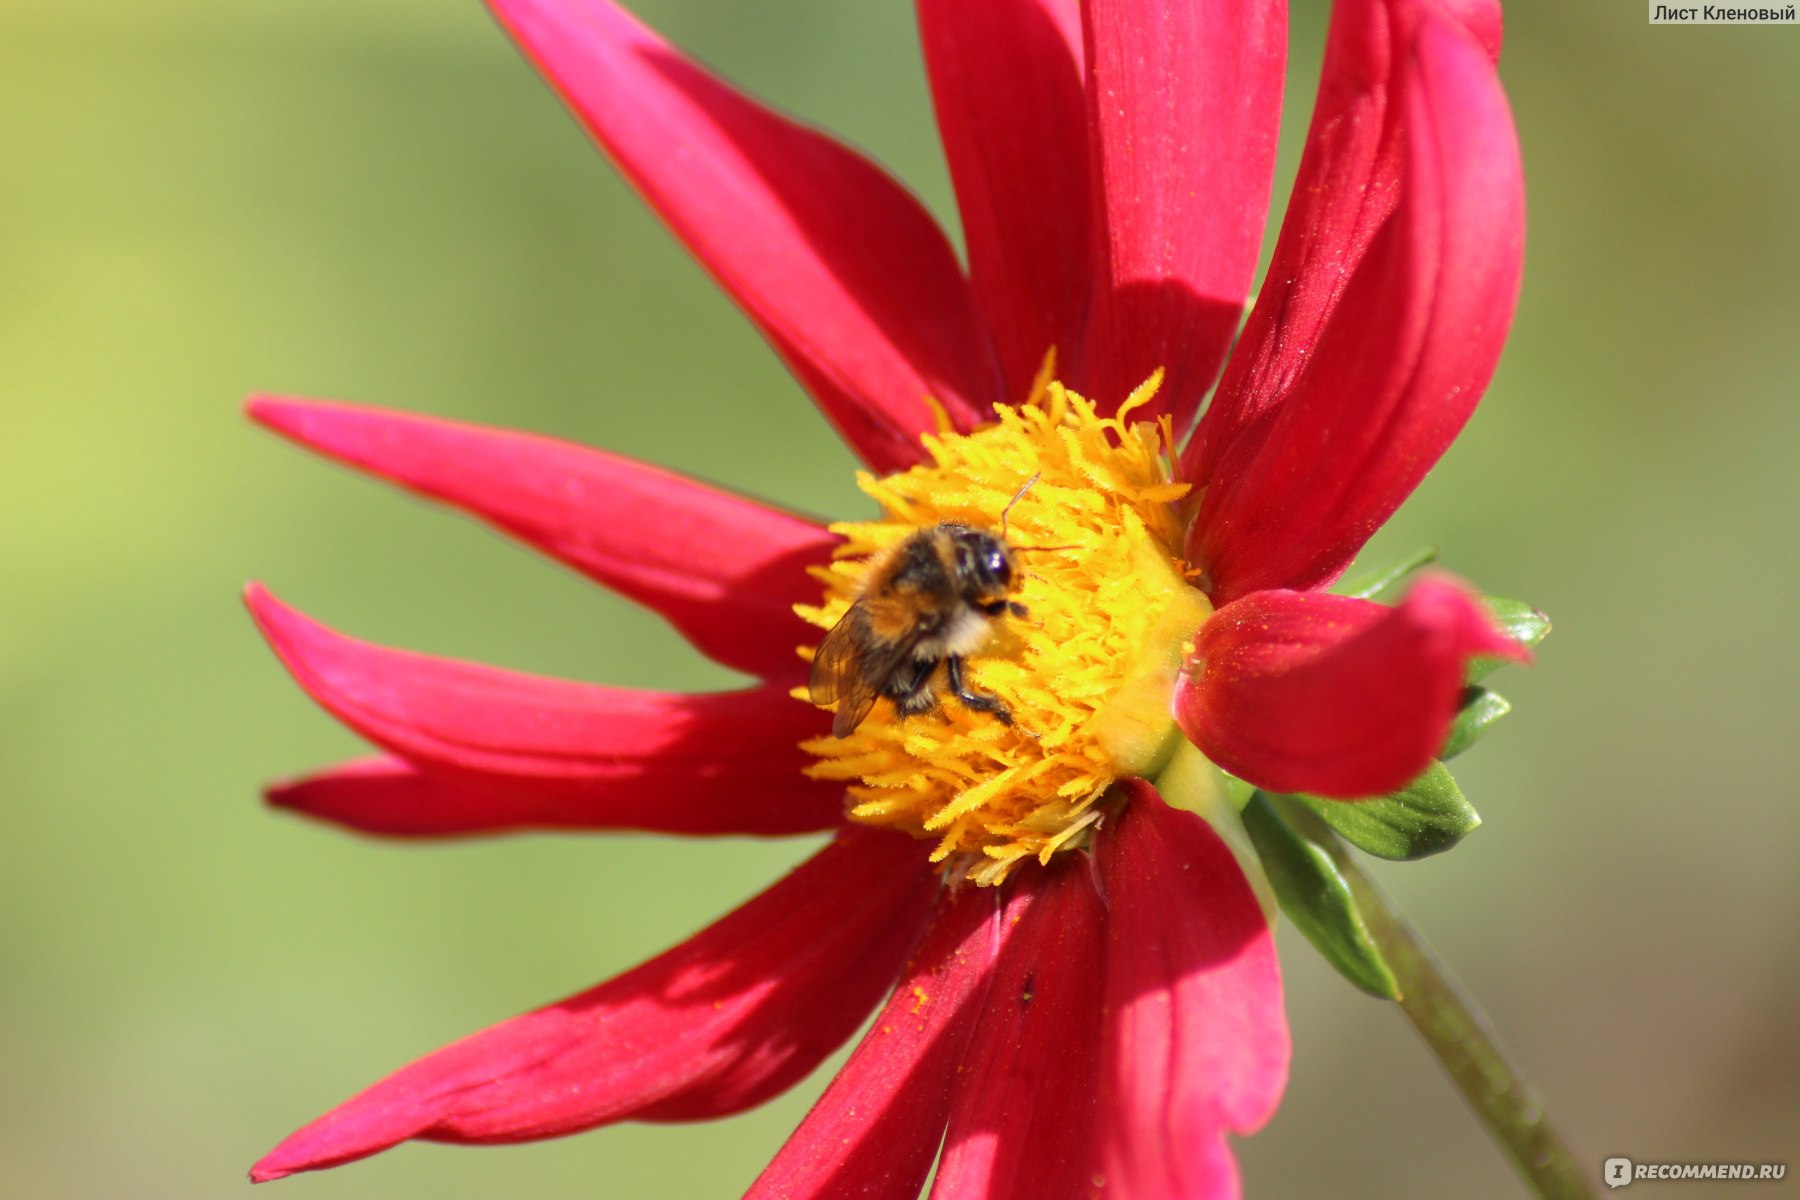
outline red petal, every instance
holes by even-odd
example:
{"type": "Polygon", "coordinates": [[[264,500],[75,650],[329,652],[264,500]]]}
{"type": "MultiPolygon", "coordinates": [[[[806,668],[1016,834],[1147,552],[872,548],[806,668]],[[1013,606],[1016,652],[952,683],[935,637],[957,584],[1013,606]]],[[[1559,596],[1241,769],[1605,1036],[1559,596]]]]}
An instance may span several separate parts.
{"type": "Polygon", "coordinates": [[[1259,417],[1285,399],[1350,278],[1401,194],[1405,145],[1405,104],[1396,102],[1420,19],[1432,12],[1446,12],[1487,38],[1490,57],[1498,56],[1500,12],[1492,0],[1340,0],[1334,6],[1319,92],[1292,196],[1263,286],[1203,421],[1182,457],[1182,476],[1200,488],[1208,484],[1222,452],[1259,417]]]}
{"type": "Polygon", "coordinates": [[[1082,5],[1089,77],[1088,97],[1099,198],[1100,280],[1076,386],[1115,405],[1160,365],[1167,373],[1156,403],[1184,430],[1226,354],[1258,262],[1271,185],[1285,62],[1286,4],[1279,0],[1093,0],[1082,5]]]}
{"type": "Polygon", "coordinates": [[[965,427],[982,418],[999,397],[999,372],[953,251],[925,209],[877,167],[840,144],[754,103],[689,61],[609,0],[490,0],[493,10],[648,202],[759,327],[854,448],[879,472],[911,465],[923,457],[917,435],[934,427],[924,397],[936,396],[965,427]]]}
{"type": "Polygon", "coordinates": [[[1076,0],[919,0],[918,17],[940,129],[962,219],[975,295],[989,322],[1005,372],[1007,399],[1017,402],[1025,396],[1048,350],[1055,345],[1065,366],[1076,353],[1092,275],[1092,218],[1080,22],[1076,0]]]}
{"type": "Polygon", "coordinates": [[[1147,782],[1126,780],[1129,805],[1118,824],[1098,837],[1096,854],[1110,910],[1098,1147],[1106,1195],[1135,1200],[1197,1200],[1238,1196],[1237,1173],[1224,1133],[1253,1133],[1273,1114],[1286,1082],[1290,1048],[1273,932],[1229,848],[1200,816],[1168,808],[1147,782]]]}
{"type": "Polygon", "coordinates": [[[1401,201],[1367,252],[1286,400],[1223,456],[1190,537],[1189,558],[1207,568],[1215,604],[1267,587],[1313,588],[1333,579],[1422,478],[1465,423],[1492,373],[1514,309],[1522,262],[1523,196],[1517,145],[1507,105],[1486,48],[1468,31],[1438,17],[1423,20],[1404,81],[1405,163],[1401,201]]]}
{"type": "Polygon", "coordinates": [[[1008,929],[1000,924],[995,892],[968,886],[943,900],[905,975],[868,1033],[811,1112],[746,1195],[746,1200],[817,1200],[847,1196],[915,1200],[939,1148],[965,1046],[988,991],[996,954],[1008,929]]]}
{"type": "Polygon", "coordinates": [[[1043,871],[1032,864],[1009,880],[1003,923],[1010,931],[994,969],[994,979],[962,1071],[930,1200],[1027,1200],[1088,1195],[1091,1172],[1091,1134],[1095,1121],[1105,911],[1085,857],[1071,859],[1043,871]]]}
{"type": "Polygon", "coordinates": [[[272,805],[367,834],[400,838],[433,838],[479,836],[535,830],[645,830],[686,835],[743,834],[778,836],[828,829],[839,823],[842,810],[841,791],[798,779],[791,788],[772,787],[765,795],[747,794],[735,780],[722,780],[691,790],[642,786],[626,781],[597,784],[538,777],[489,775],[466,771],[428,771],[402,759],[379,757],[359,760],[271,786],[265,794],[272,805]]]}
{"type": "Polygon", "coordinates": [[[514,813],[563,810],[573,822],[580,814],[607,826],[691,833],[773,833],[820,827],[835,821],[841,788],[799,774],[809,761],[797,742],[824,734],[825,716],[775,687],[694,696],[598,687],[378,647],[344,637],[304,617],[253,584],[246,601],[271,646],[310,696],[359,734],[419,767],[488,792],[514,793],[514,813]]]}
{"type": "Polygon", "coordinates": [[[806,565],[826,562],[836,538],[811,521],[629,459],[550,439],[359,406],[258,396],[249,403],[249,415],[276,431],[327,456],[392,480],[422,495],[462,508],[659,613],[713,660],[761,677],[798,682],[805,670],[794,649],[819,637],[791,611],[794,602],[817,598],[818,586],[805,575],[806,565]]]}
{"type": "Polygon", "coordinates": [[[412,1139],[468,1143],[514,1142],[561,1135],[621,1120],[698,1120],[741,1111],[775,1096],[809,1072],[853,1031],[889,986],[917,935],[938,885],[917,843],[887,831],[855,830],[846,833],[778,884],[680,945],[606,984],[477,1033],[413,1063],[293,1134],[251,1170],[255,1182],[340,1164],[412,1139]]]}
{"type": "Polygon", "coordinates": [[[1475,599],[1447,580],[1427,577],[1396,607],[1322,593],[1259,591],[1218,610],[1199,631],[1195,653],[1176,690],[1175,712],[1182,730],[1214,763],[1260,788],[1344,798],[1376,796],[1402,787],[1426,767],[1444,743],[1463,687],[1466,661],[1480,654],[1525,660],[1526,650],[1500,633],[1475,599]]]}

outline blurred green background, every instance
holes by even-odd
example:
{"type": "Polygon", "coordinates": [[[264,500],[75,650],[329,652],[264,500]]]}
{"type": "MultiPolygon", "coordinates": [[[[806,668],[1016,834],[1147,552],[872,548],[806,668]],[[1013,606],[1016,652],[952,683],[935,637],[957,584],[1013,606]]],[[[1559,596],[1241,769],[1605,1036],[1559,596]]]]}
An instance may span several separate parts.
{"type": "MultiPolygon", "coordinates": [[[[9,1194],[25,1197],[240,1197],[245,1168],[282,1135],[392,1067],[463,1033],[616,972],[703,924],[807,854],[811,844],[532,837],[421,848],[368,842],[264,812],[257,785],[358,750],[285,679],[236,602],[250,576],[334,626],[376,641],[578,678],[679,689],[729,683],[658,623],[468,523],[292,450],[240,418],[239,398],[256,388],[357,400],[544,432],[621,451],[823,514],[855,507],[849,459],[757,337],[641,209],[476,4],[418,0],[9,0],[0,23],[0,828],[0,1155],[9,1194]]],[[[1800,226],[1800,29],[1648,27],[1638,2],[1512,4],[1505,67],[1528,162],[1531,226],[1525,296],[1499,377],[1467,433],[1370,554],[1436,541],[1468,579],[1544,606],[1558,623],[1535,668],[1496,680],[1519,709],[1458,771],[1488,824],[1453,856],[1381,871],[1535,1069],[1581,1159],[1791,1161],[1800,1120],[1800,817],[1795,692],[1800,226]]],[[[1518,1185],[1395,1012],[1343,986],[1289,929],[1283,936],[1297,1054],[1286,1107],[1241,1153],[1253,1196],[1513,1196],[1518,1185]]],[[[750,89],[866,147],[948,218],[952,210],[905,5],[811,0],[639,0],[651,23],[750,89]]],[[[764,1110],[716,1126],[619,1128],[535,1146],[478,1150],[409,1146],[339,1171],[269,1185],[283,1197],[574,1196],[686,1198],[737,1195],[810,1103],[817,1080],[764,1110]]],[[[1320,56],[1323,5],[1298,4],[1283,192],[1320,56]]]]}

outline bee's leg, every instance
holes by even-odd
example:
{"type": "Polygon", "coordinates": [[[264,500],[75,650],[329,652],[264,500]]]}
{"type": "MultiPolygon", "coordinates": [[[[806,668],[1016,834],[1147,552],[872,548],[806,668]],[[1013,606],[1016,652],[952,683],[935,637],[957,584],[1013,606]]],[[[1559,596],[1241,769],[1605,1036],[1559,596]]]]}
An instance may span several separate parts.
{"type": "Polygon", "coordinates": [[[1004,724],[1011,725],[1013,720],[1010,710],[1004,702],[992,694],[974,691],[966,683],[963,672],[963,659],[957,656],[950,656],[946,661],[949,687],[964,706],[972,710],[991,713],[1004,724]]]}
{"type": "Polygon", "coordinates": [[[936,699],[929,687],[921,687],[914,691],[892,697],[897,714],[902,717],[916,716],[929,711],[936,706],[936,699]]]}

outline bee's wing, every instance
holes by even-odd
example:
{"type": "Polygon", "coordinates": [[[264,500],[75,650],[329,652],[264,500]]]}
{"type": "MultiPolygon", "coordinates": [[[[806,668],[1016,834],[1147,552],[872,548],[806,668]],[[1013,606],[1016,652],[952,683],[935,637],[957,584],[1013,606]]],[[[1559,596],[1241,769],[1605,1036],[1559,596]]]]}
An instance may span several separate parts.
{"type": "Polygon", "coordinates": [[[825,706],[838,702],[831,730],[836,737],[846,736],[868,715],[878,697],[879,690],[910,657],[916,633],[895,641],[878,643],[866,629],[867,614],[858,603],[827,634],[814,657],[808,684],[809,696],[814,705],[825,706]]]}
{"type": "Polygon", "coordinates": [[[853,625],[855,610],[853,606],[829,631],[819,646],[812,661],[808,683],[809,697],[815,705],[828,706],[860,676],[859,659],[853,625]]]}

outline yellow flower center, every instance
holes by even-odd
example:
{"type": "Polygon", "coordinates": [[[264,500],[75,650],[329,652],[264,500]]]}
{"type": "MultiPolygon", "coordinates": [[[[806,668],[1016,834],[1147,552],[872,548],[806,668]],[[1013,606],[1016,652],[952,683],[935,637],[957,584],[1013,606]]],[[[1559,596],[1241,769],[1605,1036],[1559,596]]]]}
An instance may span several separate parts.
{"type": "Polygon", "coordinates": [[[847,781],[850,819],[938,839],[933,856],[980,884],[998,884],[1018,862],[1082,845],[1103,814],[1107,788],[1122,775],[1155,775],[1181,740],[1170,715],[1170,694],[1185,648],[1212,607],[1191,582],[1179,552],[1183,522],[1178,506],[1189,486],[1171,481],[1171,432],[1166,419],[1132,423],[1129,414],[1156,394],[1160,372],[1135,391],[1113,419],[1098,416],[1093,403],[1054,382],[1048,361],[1025,406],[997,408],[998,422],[963,436],[940,418],[940,433],[922,438],[929,463],[880,479],[859,472],[858,484],[883,510],[879,520],[831,525],[845,540],[830,567],[815,571],[826,591],[819,606],[796,606],[802,618],[828,631],[882,582],[883,554],[923,531],[948,522],[1003,537],[1018,568],[1010,598],[1027,612],[982,616],[964,666],[965,688],[1000,700],[1004,713],[959,703],[942,667],[932,672],[923,712],[903,717],[883,698],[848,735],[806,741],[813,777],[847,781]]]}

